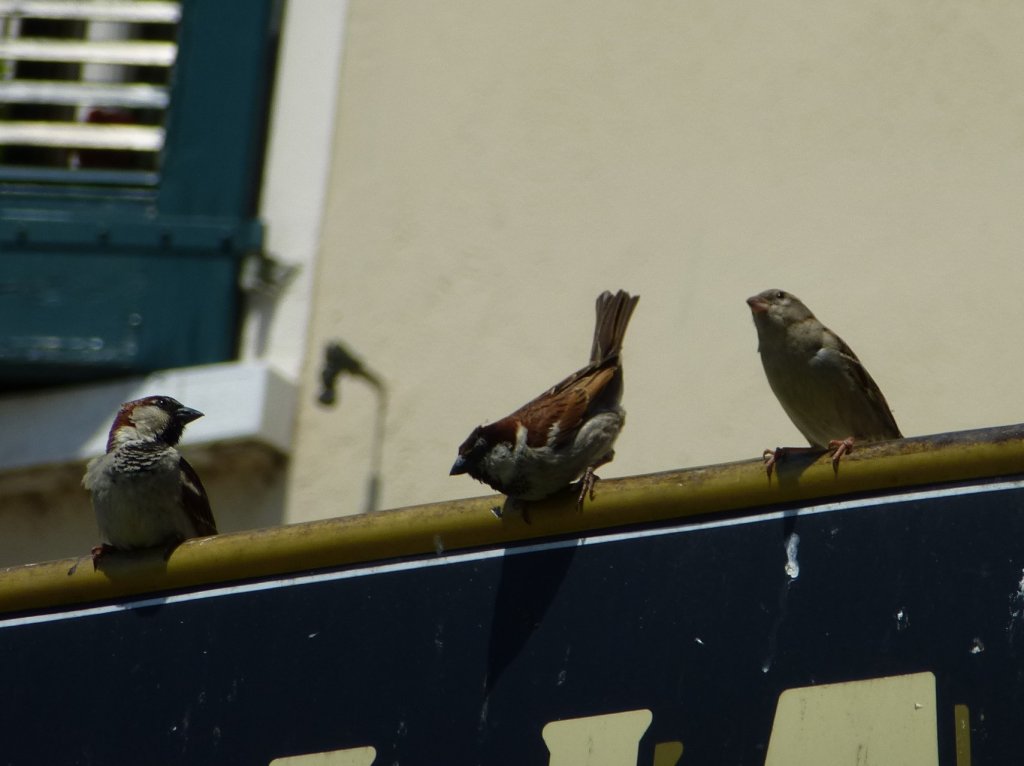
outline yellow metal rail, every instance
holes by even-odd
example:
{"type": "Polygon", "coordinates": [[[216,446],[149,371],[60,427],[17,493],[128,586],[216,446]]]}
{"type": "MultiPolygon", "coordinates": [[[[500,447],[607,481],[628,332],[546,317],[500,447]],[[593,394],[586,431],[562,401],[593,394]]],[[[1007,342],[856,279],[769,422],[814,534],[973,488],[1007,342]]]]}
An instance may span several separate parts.
{"type": "Polygon", "coordinates": [[[498,520],[489,510],[502,500],[496,495],[218,536],[185,542],[166,561],[159,553],[113,556],[96,572],[87,558],[70,574],[74,559],[0,569],[0,614],[72,605],[212,584],[253,579],[422,554],[433,554],[654,522],[660,522],[859,494],[967,480],[1024,474],[1024,424],[857,446],[835,473],[825,455],[792,456],[784,461],[769,482],[760,461],[752,460],[599,482],[595,501],[578,513],[569,494],[532,506],[528,523],[518,516],[498,520]]]}

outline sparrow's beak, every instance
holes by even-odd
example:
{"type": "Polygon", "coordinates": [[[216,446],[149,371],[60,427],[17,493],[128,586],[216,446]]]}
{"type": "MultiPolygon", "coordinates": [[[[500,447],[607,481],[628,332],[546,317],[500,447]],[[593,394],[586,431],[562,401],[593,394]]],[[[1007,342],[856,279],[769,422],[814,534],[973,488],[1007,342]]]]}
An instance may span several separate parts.
{"type": "Polygon", "coordinates": [[[450,475],[456,475],[465,474],[468,469],[467,462],[461,454],[456,460],[450,471],[450,475]]]}
{"type": "Polygon", "coordinates": [[[186,407],[180,407],[176,413],[176,418],[183,423],[189,423],[203,416],[203,413],[194,409],[186,407]]]}
{"type": "Polygon", "coordinates": [[[746,300],[751,309],[752,313],[762,313],[768,310],[768,302],[759,296],[752,296],[746,300]]]}

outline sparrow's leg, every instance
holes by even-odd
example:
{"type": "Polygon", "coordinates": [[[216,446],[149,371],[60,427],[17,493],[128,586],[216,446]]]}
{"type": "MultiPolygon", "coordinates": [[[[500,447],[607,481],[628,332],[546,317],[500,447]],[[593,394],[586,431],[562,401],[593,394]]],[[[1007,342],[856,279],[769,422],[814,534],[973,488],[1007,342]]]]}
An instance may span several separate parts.
{"type": "Polygon", "coordinates": [[[839,463],[842,457],[852,451],[855,439],[850,436],[842,440],[831,440],[828,445],[830,450],[835,450],[832,459],[833,468],[835,472],[838,472],[839,463]]]}
{"type": "Polygon", "coordinates": [[[529,502],[520,499],[507,496],[502,506],[495,506],[490,510],[499,520],[503,520],[506,516],[518,514],[522,517],[525,523],[530,524],[529,513],[529,502]]]}
{"type": "Polygon", "coordinates": [[[81,563],[87,558],[92,558],[91,552],[89,555],[85,555],[81,556],[76,559],[74,564],[68,569],[67,575],[70,576],[74,574],[81,563]]]}
{"type": "Polygon", "coordinates": [[[595,474],[593,466],[589,466],[580,480],[580,491],[577,501],[577,512],[582,511],[585,498],[589,495],[590,500],[594,501],[594,488],[600,477],[595,474]]]}
{"type": "Polygon", "coordinates": [[[816,451],[814,447],[778,447],[774,450],[768,449],[763,450],[762,459],[766,469],[767,477],[770,482],[774,468],[776,464],[790,454],[799,454],[809,452],[816,451]]]}
{"type": "Polygon", "coordinates": [[[602,458],[587,468],[583,476],[580,480],[580,491],[577,502],[577,512],[582,511],[584,501],[588,495],[592,503],[594,499],[594,489],[597,483],[600,479],[595,472],[597,468],[610,462],[614,457],[614,451],[611,451],[602,458]]]}
{"type": "Polygon", "coordinates": [[[96,546],[91,549],[91,555],[94,571],[98,568],[99,563],[102,558],[117,550],[112,546],[103,542],[103,544],[96,546]]]}

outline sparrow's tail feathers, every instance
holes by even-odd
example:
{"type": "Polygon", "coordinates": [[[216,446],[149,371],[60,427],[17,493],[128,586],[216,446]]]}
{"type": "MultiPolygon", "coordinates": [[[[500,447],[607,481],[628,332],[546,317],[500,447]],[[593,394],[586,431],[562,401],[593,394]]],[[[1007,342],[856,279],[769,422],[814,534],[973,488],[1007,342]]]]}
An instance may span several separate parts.
{"type": "Polygon", "coordinates": [[[640,296],[631,296],[622,289],[613,295],[609,290],[599,295],[596,302],[596,323],[590,359],[595,365],[619,354],[627,326],[640,296]]]}

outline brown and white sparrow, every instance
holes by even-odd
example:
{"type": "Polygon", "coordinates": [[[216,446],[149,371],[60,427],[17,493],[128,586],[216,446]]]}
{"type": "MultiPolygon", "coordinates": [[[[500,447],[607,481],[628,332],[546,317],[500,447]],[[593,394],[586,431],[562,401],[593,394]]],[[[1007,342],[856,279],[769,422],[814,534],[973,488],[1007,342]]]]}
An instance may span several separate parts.
{"type": "MultiPolygon", "coordinates": [[[[822,324],[798,298],[782,290],[770,289],[747,299],[759,338],[758,349],[769,384],[786,413],[813,448],[833,450],[832,465],[837,468],[841,457],[851,450],[855,441],[872,441],[903,438],[889,407],[877,385],[851,349],[841,338],[822,324]]],[[[769,478],[774,464],[788,449],[765,450],[764,456],[769,478]]]]}
{"type": "Polygon", "coordinates": [[[605,291],[596,300],[596,323],[589,364],[506,417],[492,423],[476,427],[460,447],[450,474],[467,474],[507,496],[512,503],[540,500],[562,490],[582,476],[577,506],[581,510],[586,495],[593,497],[596,468],[612,460],[614,443],[625,421],[625,412],[620,403],[623,391],[623,377],[620,354],[624,334],[639,298],[620,290],[615,294],[605,291]]]}
{"type": "Polygon", "coordinates": [[[104,555],[112,551],[164,547],[168,555],[173,548],[185,539],[218,534],[206,492],[196,472],[175,448],[187,424],[202,416],[200,412],[184,406],[174,399],[166,396],[153,396],[123,403],[110,430],[105,454],[91,461],[83,478],[83,486],[90,491],[102,542],[92,552],[94,564],[104,555]]]}

